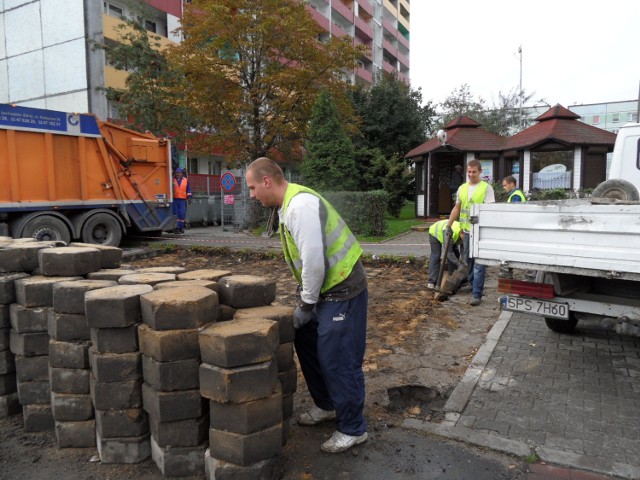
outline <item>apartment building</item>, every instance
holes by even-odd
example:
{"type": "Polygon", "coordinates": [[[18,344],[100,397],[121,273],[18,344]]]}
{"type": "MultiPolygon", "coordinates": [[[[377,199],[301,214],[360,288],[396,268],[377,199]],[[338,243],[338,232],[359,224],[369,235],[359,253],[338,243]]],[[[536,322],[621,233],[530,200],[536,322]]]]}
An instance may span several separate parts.
{"type": "Polygon", "coordinates": [[[618,101],[603,103],[572,105],[567,108],[580,116],[580,121],[617,134],[621,126],[630,122],[638,122],[638,100],[618,101]]]}

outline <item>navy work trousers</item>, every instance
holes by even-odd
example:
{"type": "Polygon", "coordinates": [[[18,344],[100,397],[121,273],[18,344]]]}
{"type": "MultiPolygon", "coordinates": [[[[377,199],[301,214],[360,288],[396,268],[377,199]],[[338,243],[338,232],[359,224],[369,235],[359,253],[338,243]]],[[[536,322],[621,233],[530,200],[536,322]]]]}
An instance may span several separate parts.
{"type": "Polygon", "coordinates": [[[362,367],[366,344],[368,290],[366,289],[353,299],[345,301],[330,301],[320,302],[315,306],[316,319],[297,329],[295,337],[295,348],[307,386],[316,406],[325,410],[336,410],[337,430],[345,434],[355,436],[363,435],[367,428],[364,416],[365,385],[362,367]]]}
{"type": "Polygon", "coordinates": [[[186,199],[181,199],[173,198],[173,213],[177,218],[176,224],[176,228],[180,230],[184,230],[185,223],[186,219],[187,201],[186,199]]]}

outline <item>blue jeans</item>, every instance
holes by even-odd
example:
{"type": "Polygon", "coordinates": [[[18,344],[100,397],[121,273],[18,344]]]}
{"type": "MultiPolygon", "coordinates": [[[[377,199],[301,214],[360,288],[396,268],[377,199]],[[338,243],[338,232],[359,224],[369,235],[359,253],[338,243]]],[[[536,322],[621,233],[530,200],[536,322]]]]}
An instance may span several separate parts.
{"type": "Polygon", "coordinates": [[[469,285],[472,287],[472,297],[477,298],[482,298],[483,294],[484,286],[486,275],[486,266],[484,265],[476,264],[474,260],[470,255],[470,233],[465,232],[463,242],[463,258],[469,269],[468,278],[469,285]]]}

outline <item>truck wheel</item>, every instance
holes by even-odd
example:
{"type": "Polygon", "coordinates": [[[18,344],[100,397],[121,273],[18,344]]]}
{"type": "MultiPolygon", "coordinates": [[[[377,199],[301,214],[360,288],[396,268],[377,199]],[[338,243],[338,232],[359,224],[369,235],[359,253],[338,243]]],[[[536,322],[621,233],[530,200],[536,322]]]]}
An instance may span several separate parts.
{"type": "Polygon", "coordinates": [[[545,317],[545,321],[548,328],[553,331],[559,333],[573,333],[578,322],[578,320],[572,312],[570,312],[570,316],[568,320],[564,320],[555,318],[545,317]]]}
{"type": "Polygon", "coordinates": [[[33,218],[26,223],[22,230],[21,236],[26,238],[31,237],[39,241],[63,241],[68,244],[71,238],[69,230],[63,221],[60,219],[50,215],[42,215],[33,218]]]}
{"type": "Polygon", "coordinates": [[[122,236],[122,229],[117,219],[106,213],[96,213],[88,218],[84,223],[81,230],[81,240],[85,243],[117,247],[120,243],[122,236]]]}
{"type": "Polygon", "coordinates": [[[597,198],[606,198],[630,201],[636,201],[640,200],[640,196],[637,188],[633,184],[628,181],[620,179],[610,179],[601,183],[593,190],[592,197],[597,198]]]}

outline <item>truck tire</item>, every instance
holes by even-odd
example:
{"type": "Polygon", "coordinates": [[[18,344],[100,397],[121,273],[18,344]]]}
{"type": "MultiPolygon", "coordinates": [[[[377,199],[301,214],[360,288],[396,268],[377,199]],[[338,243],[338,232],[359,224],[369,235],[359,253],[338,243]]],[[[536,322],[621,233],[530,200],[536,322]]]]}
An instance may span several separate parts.
{"type": "Polygon", "coordinates": [[[117,247],[120,243],[122,236],[122,230],[120,224],[116,218],[107,213],[96,213],[87,218],[83,224],[81,230],[81,236],[82,242],[92,244],[117,247]]]}
{"type": "Polygon", "coordinates": [[[71,238],[70,232],[67,226],[62,220],[51,215],[40,215],[27,221],[22,230],[21,236],[26,238],[31,237],[39,241],[63,241],[68,244],[70,242],[71,238]]]}
{"type": "Polygon", "coordinates": [[[606,198],[630,201],[636,201],[640,200],[640,196],[637,188],[631,182],[621,179],[609,179],[599,184],[594,190],[591,197],[598,198],[606,198]]]}
{"type": "Polygon", "coordinates": [[[559,333],[564,333],[568,334],[573,333],[578,322],[578,320],[574,314],[571,312],[568,320],[564,320],[555,318],[545,317],[545,322],[548,328],[553,331],[559,333]]]}

